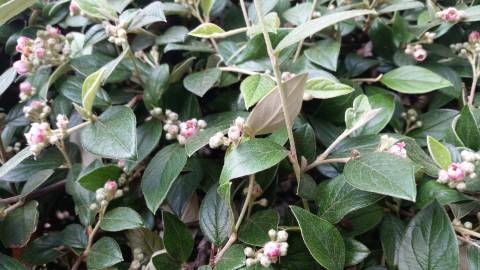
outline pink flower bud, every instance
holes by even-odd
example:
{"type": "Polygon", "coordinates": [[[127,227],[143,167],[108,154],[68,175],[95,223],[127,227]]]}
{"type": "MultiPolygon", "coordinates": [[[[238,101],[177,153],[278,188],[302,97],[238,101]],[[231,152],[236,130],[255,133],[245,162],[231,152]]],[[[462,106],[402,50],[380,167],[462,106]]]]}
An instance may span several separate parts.
{"type": "Polygon", "coordinates": [[[476,31],[474,31],[469,34],[469,42],[473,43],[477,43],[480,42],[480,32],[476,31]]]}
{"type": "Polygon", "coordinates": [[[39,100],[35,100],[30,103],[30,107],[34,110],[40,109],[42,106],[43,108],[43,106],[42,102],[38,101],[39,100]]]}
{"type": "Polygon", "coordinates": [[[392,154],[400,157],[405,158],[407,157],[407,153],[405,148],[406,146],[405,142],[400,142],[395,144],[387,151],[392,154]]]}
{"type": "Polygon", "coordinates": [[[197,134],[198,130],[197,125],[197,120],[195,119],[191,119],[184,122],[183,121],[180,125],[180,134],[186,139],[190,138],[197,134]]]}
{"type": "Polygon", "coordinates": [[[17,60],[19,61],[14,62],[13,66],[17,73],[21,75],[23,75],[27,74],[30,70],[30,65],[27,61],[21,60],[17,60]]]}
{"type": "Polygon", "coordinates": [[[45,49],[41,48],[39,48],[35,49],[35,53],[34,51],[36,57],[39,59],[43,59],[45,55],[45,49]]]}
{"type": "Polygon", "coordinates": [[[56,37],[60,35],[61,33],[60,29],[56,27],[50,26],[52,25],[47,25],[46,27],[46,31],[52,36],[56,37]]]}
{"type": "Polygon", "coordinates": [[[456,22],[460,21],[463,17],[464,16],[464,12],[462,11],[460,11],[453,7],[450,7],[444,10],[439,13],[439,17],[443,20],[449,22],[456,22]]]}
{"type": "Polygon", "coordinates": [[[424,61],[427,57],[427,51],[425,49],[421,48],[418,49],[416,49],[413,53],[413,58],[414,56],[415,60],[420,62],[424,61]]]}
{"type": "Polygon", "coordinates": [[[242,133],[241,129],[237,126],[231,126],[228,131],[228,136],[232,141],[236,141],[240,139],[242,135],[242,133]]]}
{"type": "Polygon", "coordinates": [[[31,128],[28,133],[25,134],[26,139],[28,144],[31,146],[46,142],[48,135],[48,131],[49,127],[48,123],[32,123],[31,128]]]}
{"type": "Polygon", "coordinates": [[[23,52],[25,47],[28,46],[28,43],[31,42],[31,39],[25,36],[22,36],[17,39],[16,51],[20,53],[22,53],[23,52]]]}
{"type": "Polygon", "coordinates": [[[264,247],[264,255],[265,255],[270,258],[275,258],[280,256],[280,244],[276,242],[271,241],[267,243],[266,243],[264,247]]]}
{"type": "Polygon", "coordinates": [[[70,2],[69,9],[71,15],[75,15],[79,13],[79,9],[78,5],[75,0],[73,0],[70,2]]]}
{"type": "Polygon", "coordinates": [[[118,187],[116,182],[112,180],[110,180],[105,183],[104,187],[106,191],[113,191],[117,190],[118,187]]]}
{"type": "Polygon", "coordinates": [[[459,163],[451,163],[448,168],[447,172],[450,180],[456,181],[460,181],[464,179],[465,175],[465,173],[462,169],[459,163]]]}
{"type": "Polygon", "coordinates": [[[20,83],[19,88],[20,92],[26,95],[30,95],[32,92],[32,85],[27,81],[23,81],[25,82],[20,83]]]}

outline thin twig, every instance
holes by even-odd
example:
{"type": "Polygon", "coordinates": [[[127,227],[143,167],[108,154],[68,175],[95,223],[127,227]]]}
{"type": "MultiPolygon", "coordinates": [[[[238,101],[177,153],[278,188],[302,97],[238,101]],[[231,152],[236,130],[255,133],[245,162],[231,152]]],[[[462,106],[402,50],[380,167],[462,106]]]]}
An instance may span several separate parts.
{"type": "Polygon", "coordinates": [[[317,160],[313,162],[304,168],[303,171],[307,171],[323,164],[334,163],[346,163],[352,159],[351,157],[346,157],[344,158],[335,158],[331,159],[317,160]]]}
{"type": "Polygon", "coordinates": [[[470,94],[468,98],[468,104],[469,106],[473,106],[474,102],[476,88],[480,74],[478,73],[480,73],[477,68],[477,56],[475,53],[472,60],[471,58],[472,73],[473,77],[471,88],[470,90],[470,94]]]}
{"type": "MultiPolygon", "coordinates": [[[[255,8],[260,27],[261,27],[268,53],[274,73],[276,81],[280,95],[282,108],[283,112],[288,135],[290,147],[290,153],[289,157],[293,167],[297,181],[299,187],[300,186],[301,176],[301,169],[298,161],[292,127],[292,122],[288,110],[287,103],[287,99],[283,83],[282,82],[278,58],[273,49],[269,34],[266,28],[263,14],[261,10],[261,5],[259,0],[254,0],[255,8]]],[[[304,202],[304,206],[308,209],[308,204],[304,202]]]]}
{"type": "Polygon", "coordinates": [[[359,78],[353,79],[350,81],[356,82],[360,82],[373,83],[377,82],[381,80],[383,76],[383,74],[381,74],[375,78],[359,78]]]}
{"type": "Polygon", "coordinates": [[[252,71],[251,71],[244,69],[233,66],[228,66],[230,67],[221,67],[219,68],[221,71],[232,72],[244,74],[249,75],[254,75],[259,74],[259,73],[252,71]]]}
{"type": "Polygon", "coordinates": [[[244,0],[241,0],[239,1],[243,16],[244,17],[245,23],[248,29],[251,26],[250,21],[246,7],[244,0]]]}
{"type": "MultiPolygon", "coordinates": [[[[299,56],[304,43],[304,39],[302,39],[299,43],[296,50],[293,60],[294,64],[296,62],[299,56]]],[[[317,0],[313,0],[312,5],[312,9],[310,13],[307,21],[309,21],[313,18],[313,14],[315,13],[317,2],[317,0]]]]}
{"type": "Polygon", "coordinates": [[[44,188],[34,191],[25,197],[21,195],[18,195],[3,199],[0,199],[0,203],[13,203],[23,199],[28,200],[36,198],[46,194],[50,193],[55,190],[64,188],[65,184],[66,184],[66,180],[63,180],[44,188]]]}

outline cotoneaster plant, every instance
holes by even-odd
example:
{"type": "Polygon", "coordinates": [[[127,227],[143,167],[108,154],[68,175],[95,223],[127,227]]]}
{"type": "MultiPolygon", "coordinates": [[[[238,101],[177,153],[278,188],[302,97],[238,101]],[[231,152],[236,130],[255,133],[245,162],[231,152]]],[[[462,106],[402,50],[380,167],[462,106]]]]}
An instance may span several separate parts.
{"type": "Polygon", "coordinates": [[[324,0],[302,1],[278,0],[184,0],[167,1],[125,0],[0,0],[0,96],[0,269],[147,269],[254,270],[267,269],[468,270],[480,269],[480,99],[476,92],[480,75],[480,0],[324,0]]]}

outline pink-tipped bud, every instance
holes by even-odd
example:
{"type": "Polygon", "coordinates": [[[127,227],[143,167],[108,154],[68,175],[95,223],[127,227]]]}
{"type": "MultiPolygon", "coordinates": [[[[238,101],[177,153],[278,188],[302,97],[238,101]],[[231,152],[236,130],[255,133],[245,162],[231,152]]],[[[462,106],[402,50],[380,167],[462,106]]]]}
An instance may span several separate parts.
{"type": "Polygon", "coordinates": [[[426,50],[422,48],[418,49],[417,49],[413,52],[413,56],[417,62],[422,62],[426,59],[428,54],[426,50]]]}
{"type": "Polygon", "coordinates": [[[473,43],[477,43],[480,42],[480,32],[476,31],[474,31],[469,34],[469,42],[473,43]]]}
{"type": "Polygon", "coordinates": [[[266,243],[264,247],[264,255],[265,255],[270,258],[276,258],[280,256],[280,244],[276,242],[271,241],[267,243],[266,243]]]}
{"type": "Polygon", "coordinates": [[[61,33],[60,29],[56,27],[50,26],[52,25],[47,25],[46,27],[46,31],[52,36],[56,37],[60,35],[61,33]]]}
{"type": "Polygon", "coordinates": [[[16,51],[20,53],[22,53],[24,50],[32,40],[29,38],[25,36],[22,36],[17,39],[16,51]]]}
{"type": "Polygon", "coordinates": [[[73,0],[70,2],[69,9],[70,13],[73,17],[73,15],[77,15],[78,14],[80,10],[78,6],[78,5],[75,0],[73,0]]]}
{"type": "Polygon", "coordinates": [[[17,60],[19,61],[14,62],[13,66],[17,73],[21,75],[23,75],[27,74],[30,70],[30,65],[27,61],[21,60],[17,60]]]}
{"type": "Polygon", "coordinates": [[[465,172],[462,169],[460,164],[456,163],[451,163],[448,168],[447,172],[450,180],[457,181],[461,181],[463,180],[465,176],[465,172]]]}
{"type": "Polygon", "coordinates": [[[438,16],[443,20],[449,22],[457,22],[461,20],[464,16],[464,12],[462,11],[460,11],[453,7],[450,7],[438,13],[438,16]]]}
{"type": "Polygon", "coordinates": [[[242,135],[242,133],[241,129],[237,126],[231,126],[228,131],[228,136],[232,141],[236,141],[240,139],[242,135]]]}
{"type": "Polygon", "coordinates": [[[115,181],[111,180],[110,180],[105,183],[104,187],[106,191],[116,191],[118,187],[117,183],[115,181]]]}
{"type": "Polygon", "coordinates": [[[387,151],[392,154],[400,157],[405,158],[407,157],[406,146],[405,142],[400,142],[395,144],[387,151]]]}
{"type": "Polygon", "coordinates": [[[19,88],[20,92],[26,95],[31,95],[32,91],[32,85],[27,81],[23,81],[25,82],[20,83],[19,88]]]}
{"type": "Polygon", "coordinates": [[[32,146],[46,142],[48,138],[48,133],[49,127],[48,123],[32,123],[31,128],[25,135],[27,142],[30,146],[32,146]]]}
{"type": "Polygon", "coordinates": [[[45,56],[45,49],[41,48],[36,48],[34,52],[36,57],[39,59],[43,59],[45,56]]]}

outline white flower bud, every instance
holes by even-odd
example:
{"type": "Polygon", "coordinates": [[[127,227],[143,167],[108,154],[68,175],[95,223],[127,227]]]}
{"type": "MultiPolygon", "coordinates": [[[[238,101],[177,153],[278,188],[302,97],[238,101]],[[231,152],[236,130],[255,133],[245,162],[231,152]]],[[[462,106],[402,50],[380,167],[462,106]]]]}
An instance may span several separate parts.
{"type": "Polygon", "coordinates": [[[185,145],[187,140],[186,139],[184,136],[180,135],[179,136],[178,134],[177,139],[179,143],[179,144],[184,145],[185,145]]]}
{"type": "Polygon", "coordinates": [[[245,119],[242,117],[237,117],[234,122],[234,124],[240,128],[244,128],[243,127],[245,124],[245,119]]]}
{"type": "Polygon", "coordinates": [[[244,250],[244,252],[245,256],[250,257],[254,257],[255,255],[255,254],[254,250],[250,247],[246,247],[244,250]]]}
{"type": "Polygon", "coordinates": [[[247,267],[251,267],[255,265],[257,262],[255,259],[251,258],[247,258],[245,262],[245,263],[247,267]]]}
{"type": "Polygon", "coordinates": [[[205,129],[207,126],[207,122],[204,120],[198,120],[197,125],[200,129],[205,129]]]}
{"type": "Polygon", "coordinates": [[[458,183],[456,187],[457,190],[461,192],[464,192],[466,189],[466,184],[463,182],[459,183],[458,183]]]}
{"type": "Polygon", "coordinates": [[[467,221],[464,223],[464,227],[468,229],[472,229],[473,228],[473,224],[471,222],[467,221]]]}
{"type": "Polygon", "coordinates": [[[288,238],[288,234],[287,231],[283,230],[282,231],[278,231],[277,234],[277,241],[282,242],[286,242],[288,238]]]}
{"type": "Polygon", "coordinates": [[[262,256],[260,259],[260,264],[264,267],[269,267],[271,264],[271,260],[266,256],[262,256]]]}
{"type": "Polygon", "coordinates": [[[461,150],[460,156],[461,154],[461,158],[464,162],[465,161],[471,162],[475,160],[475,154],[472,152],[468,150],[463,150],[462,152],[461,150]]]}
{"type": "Polygon", "coordinates": [[[469,176],[470,179],[474,179],[477,178],[477,174],[475,173],[471,173],[469,176]]]}
{"type": "Polygon", "coordinates": [[[289,247],[288,243],[284,242],[283,241],[280,245],[280,256],[285,256],[287,255],[288,247],[289,247]]]}
{"type": "Polygon", "coordinates": [[[268,206],[268,200],[264,198],[263,198],[259,200],[258,203],[260,206],[264,207],[268,206]]]}
{"type": "Polygon", "coordinates": [[[452,225],[457,226],[461,226],[462,225],[460,220],[456,218],[452,220],[452,225]]]}
{"type": "Polygon", "coordinates": [[[475,169],[475,165],[473,163],[464,161],[460,165],[460,167],[465,173],[470,174],[468,173],[473,173],[475,169]]]}
{"type": "Polygon", "coordinates": [[[271,228],[268,232],[268,235],[271,240],[274,241],[276,240],[277,234],[276,230],[272,229],[271,228]]]}

